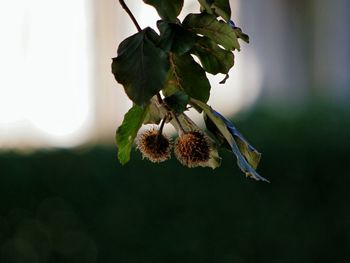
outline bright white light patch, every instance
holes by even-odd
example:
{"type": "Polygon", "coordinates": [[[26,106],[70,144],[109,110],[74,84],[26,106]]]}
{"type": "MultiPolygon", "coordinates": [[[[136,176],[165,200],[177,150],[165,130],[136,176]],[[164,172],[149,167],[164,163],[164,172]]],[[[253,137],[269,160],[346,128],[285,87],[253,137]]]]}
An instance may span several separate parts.
{"type": "Polygon", "coordinates": [[[88,71],[90,62],[87,29],[87,9],[85,0],[62,0],[58,1],[48,0],[12,0],[0,3],[0,29],[1,35],[0,58],[0,71],[2,76],[0,80],[0,146],[14,146],[11,142],[15,140],[32,139],[34,145],[42,143],[55,146],[68,146],[79,143],[84,135],[84,131],[89,122],[91,108],[90,103],[90,92],[88,71]]]}

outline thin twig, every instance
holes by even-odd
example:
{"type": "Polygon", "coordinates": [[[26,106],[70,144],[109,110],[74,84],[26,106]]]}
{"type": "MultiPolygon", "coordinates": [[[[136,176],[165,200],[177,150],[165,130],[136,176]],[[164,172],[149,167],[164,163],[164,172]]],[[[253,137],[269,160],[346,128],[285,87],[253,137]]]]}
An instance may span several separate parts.
{"type": "Polygon", "coordinates": [[[163,101],[159,92],[155,95],[157,95],[157,99],[159,104],[162,105],[163,103],[163,101]]]}
{"type": "Polygon", "coordinates": [[[172,112],[172,114],[180,129],[183,134],[186,134],[186,131],[184,129],[177,116],[176,113],[172,112]]]}
{"type": "Polygon", "coordinates": [[[160,136],[162,134],[164,126],[166,122],[167,118],[167,116],[165,116],[162,120],[161,124],[160,125],[159,131],[158,132],[158,136],[160,136]]]}
{"type": "Polygon", "coordinates": [[[119,0],[120,3],[123,8],[127,13],[133,22],[139,32],[142,31],[142,30],[133,14],[132,13],[124,1],[125,0],[119,0]]]}

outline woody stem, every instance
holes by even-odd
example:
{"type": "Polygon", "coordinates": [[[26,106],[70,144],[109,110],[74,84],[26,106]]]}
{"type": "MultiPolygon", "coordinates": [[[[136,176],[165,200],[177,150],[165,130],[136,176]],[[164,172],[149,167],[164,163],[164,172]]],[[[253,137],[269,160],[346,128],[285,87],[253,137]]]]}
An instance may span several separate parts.
{"type": "Polygon", "coordinates": [[[182,133],[185,134],[186,132],[184,129],[177,116],[176,113],[172,112],[173,117],[178,125],[182,133]]]}
{"type": "Polygon", "coordinates": [[[125,0],[119,0],[119,4],[120,3],[122,7],[126,12],[129,16],[133,22],[135,26],[139,32],[142,31],[142,30],[136,19],[124,1],[125,0]]]}
{"type": "Polygon", "coordinates": [[[160,123],[160,127],[158,132],[158,136],[160,136],[161,135],[166,121],[167,117],[166,115],[162,120],[161,125],[160,123]]]}

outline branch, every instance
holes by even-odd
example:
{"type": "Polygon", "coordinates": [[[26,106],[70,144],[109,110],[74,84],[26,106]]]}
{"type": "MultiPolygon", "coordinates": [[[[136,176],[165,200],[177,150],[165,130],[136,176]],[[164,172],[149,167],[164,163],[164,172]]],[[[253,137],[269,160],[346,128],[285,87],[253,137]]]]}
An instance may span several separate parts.
{"type": "Polygon", "coordinates": [[[119,2],[121,5],[123,9],[124,9],[131,19],[139,32],[142,31],[142,30],[136,19],[124,1],[125,0],[119,0],[119,2]]]}

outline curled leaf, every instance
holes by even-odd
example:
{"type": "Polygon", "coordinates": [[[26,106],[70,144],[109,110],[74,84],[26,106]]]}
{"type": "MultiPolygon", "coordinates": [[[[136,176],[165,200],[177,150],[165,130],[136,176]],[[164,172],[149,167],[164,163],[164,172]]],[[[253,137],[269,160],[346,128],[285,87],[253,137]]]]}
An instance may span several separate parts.
{"type": "Polygon", "coordinates": [[[183,22],[183,26],[190,31],[200,35],[204,35],[223,47],[228,50],[236,50],[234,49],[240,50],[240,45],[238,41],[235,33],[230,26],[225,22],[217,20],[216,16],[205,13],[199,14],[190,14],[185,18],[183,22]]]}
{"type": "Polygon", "coordinates": [[[254,147],[250,145],[246,139],[243,136],[235,127],[231,121],[226,118],[218,112],[212,109],[213,114],[222,119],[224,122],[227,128],[231,134],[234,138],[240,151],[244,156],[252,167],[256,169],[260,161],[261,157],[261,153],[258,152],[254,147]]]}
{"type": "Polygon", "coordinates": [[[221,143],[229,147],[229,148],[236,156],[238,165],[240,168],[247,176],[259,181],[259,180],[269,182],[268,180],[258,174],[255,170],[257,167],[260,160],[261,154],[253,148],[237,130],[231,122],[206,104],[202,102],[193,99],[190,101],[202,109],[205,115],[206,120],[206,124],[208,128],[221,143]]]}

